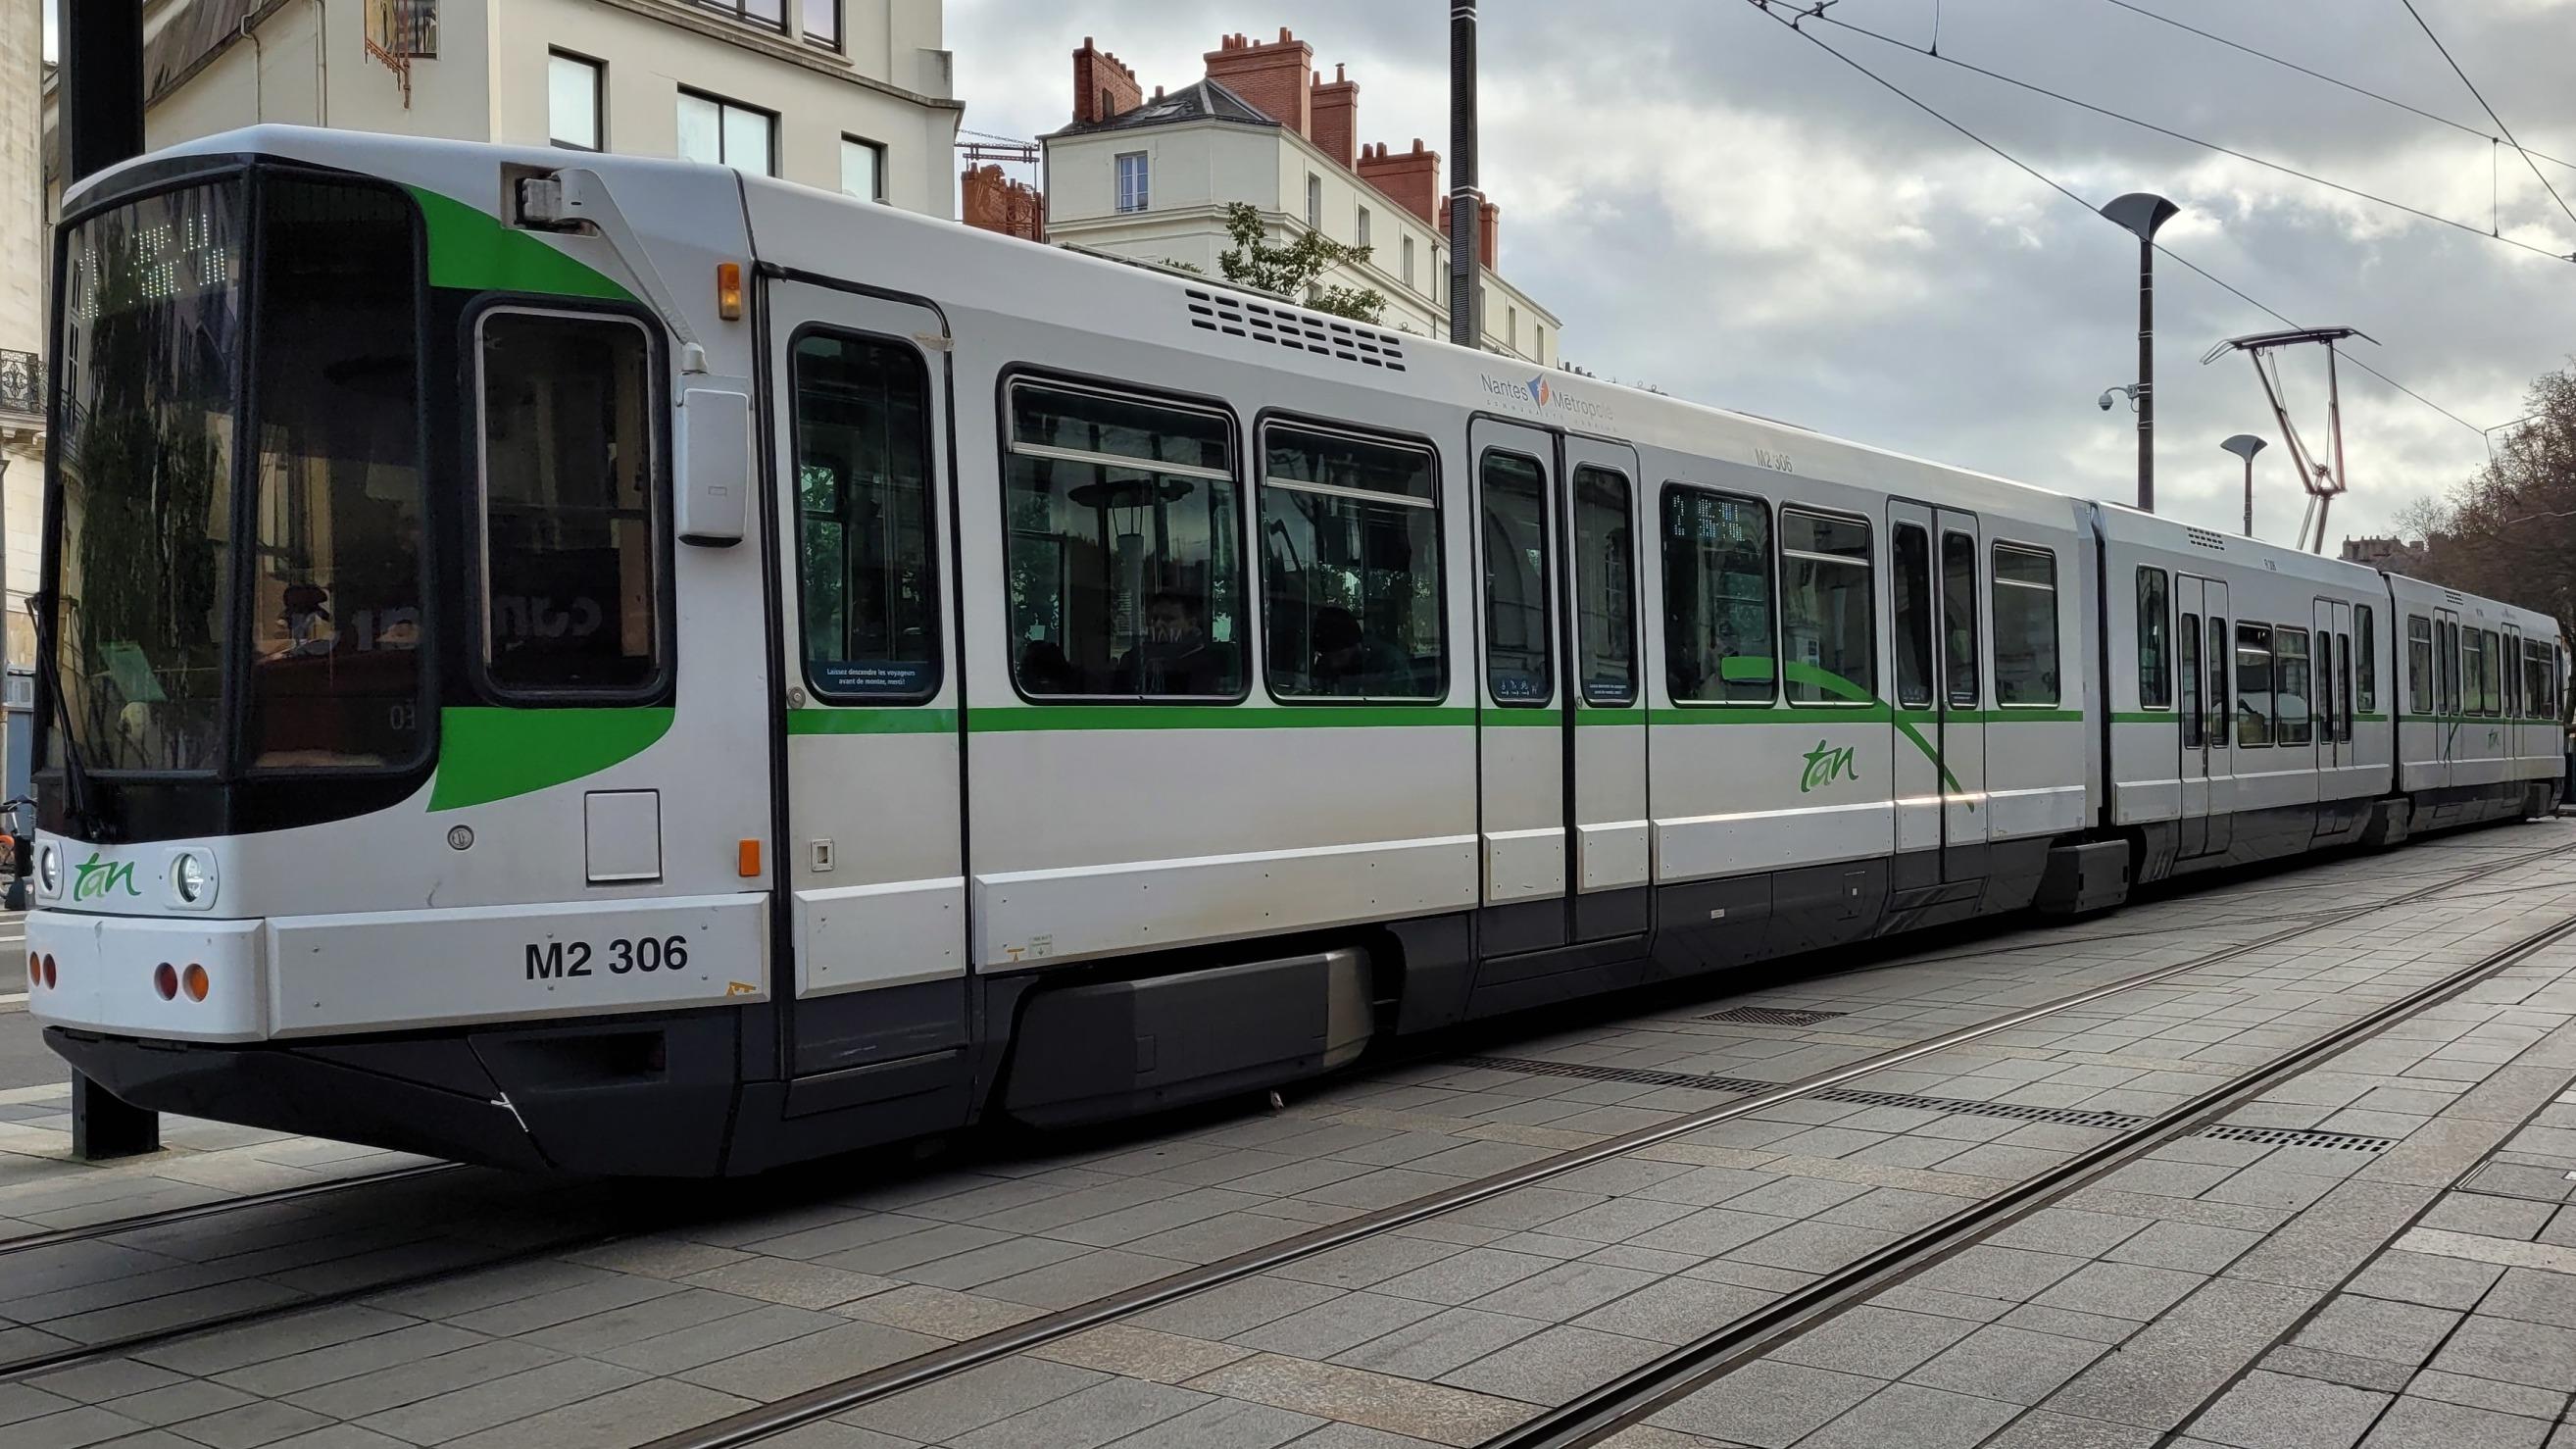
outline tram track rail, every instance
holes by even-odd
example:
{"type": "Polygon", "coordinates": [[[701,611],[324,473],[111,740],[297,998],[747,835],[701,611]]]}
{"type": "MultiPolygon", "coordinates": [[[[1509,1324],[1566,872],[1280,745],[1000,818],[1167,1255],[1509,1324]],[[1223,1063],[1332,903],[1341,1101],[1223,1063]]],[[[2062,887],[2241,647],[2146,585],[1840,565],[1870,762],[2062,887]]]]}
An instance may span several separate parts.
{"type": "Polygon", "coordinates": [[[466,1164],[432,1161],[378,1172],[229,1197],[212,1201],[0,1239],[0,1257],[107,1238],[263,1208],[312,1201],[390,1184],[468,1171],[466,1164]]]}
{"type": "Polygon", "coordinates": [[[2191,1134],[2275,1086],[2396,1023],[2461,993],[2551,945],[2576,935],[2576,913],[2554,923],[2264,1063],[2245,1074],[2161,1112],[2074,1157],[1899,1240],[1532,1419],[1487,1440],[1477,1449],[1586,1449],[1646,1422],[1656,1414],[1798,1334],[1820,1326],[1894,1282],[1923,1270],[2177,1138],[2191,1134]]]}
{"type": "MultiPolygon", "coordinates": [[[[1859,1078],[2387,911],[2400,908],[2564,854],[2557,845],[2478,866],[2393,897],[2310,918],[2258,937],[2009,1012],[1743,1097],[1516,1168],[1438,1191],[909,1358],[842,1378],[706,1425],[653,1440],[642,1449],[741,1449],[821,1420],[1215,1289],[1769,1108],[1832,1091],[1859,1078]]],[[[2269,1082],[2503,968],[2490,957],[2299,1047],[2205,1095],[2232,1093],[2252,1082],[2269,1082]]],[[[2573,917],[2502,952],[2517,960],[2576,929],[2573,917]]],[[[2137,1141],[2136,1133],[2157,1133],[2174,1113],[2162,1113],[2112,1144],[2137,1141]]],[[[1524,1449],[1508,1434],[1486,1449],[1524,1449]]],[[[1987,1201],[2021,1200],[2018,1187],[1987,1201]]],[[[2185,1105],[2194,1119],[2215,1109],[2185,1105]]],[[[1562,1442],[1569,1446],[1606,1436],[1590,1435],[1562,1442]]],[[[1559,1409],[1530,1422],[1555,1422],[1559,1409]]],[[[1613,1383],[1632,1383],[1635,1372],[1613,1383]]]]}

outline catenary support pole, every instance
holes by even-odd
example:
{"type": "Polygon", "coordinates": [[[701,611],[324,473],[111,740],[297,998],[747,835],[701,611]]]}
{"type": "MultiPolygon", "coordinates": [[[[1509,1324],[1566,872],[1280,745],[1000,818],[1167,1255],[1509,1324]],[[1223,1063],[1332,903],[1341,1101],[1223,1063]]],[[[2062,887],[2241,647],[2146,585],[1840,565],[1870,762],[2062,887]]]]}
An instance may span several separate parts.
{"type": "MultiPolygon", "coordinates": [[[[65,171],[68,185],[144,153],[145,111],[142,0],[69,0],[60,9],[60,92],[65,171]]],[[[159,1114],[131,1106],[76,1071],[71,1077],[74,1155],[89,1161],[151,1153],[160,1147],[159,1114]]]]}
{"type": "Polygon", "coordinates": [[[2140,244],[2138,401],[2138,509],[2149,514],[2155,512],[2154,463],[2153,316],[2153,268],[2154,246],[2152,240],[2142,240],[2140,244]]]}
{"type": "Polygon", "coordinates": [[[1475,0],[1453,0],[1451,15],[1451,156],[1452,178],[1449,200],[1450,284],[1450,340],[1465,347],[1481,347],[1481,282],[1477,146],[1477,11],[1475,0]]]}

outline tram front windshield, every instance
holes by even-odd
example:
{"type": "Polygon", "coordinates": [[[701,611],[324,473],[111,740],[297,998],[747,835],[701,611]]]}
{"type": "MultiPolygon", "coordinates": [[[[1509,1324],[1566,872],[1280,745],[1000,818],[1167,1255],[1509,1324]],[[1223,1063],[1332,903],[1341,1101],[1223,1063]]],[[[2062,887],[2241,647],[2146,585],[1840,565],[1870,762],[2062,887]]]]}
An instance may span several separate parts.
{"type": "Polygon", "coordinates": [[[237,774],[305,769],[402,768],[421,756],[422,515],[418,252],[411,201],[390,189],[281,173],[218,181],[148,196],[83,219],[66,232],[59,348],[49,680],[62,705],[49,724],[48,765],[62,766],[66,733],[80,764],[96,774],[237,774]]]}

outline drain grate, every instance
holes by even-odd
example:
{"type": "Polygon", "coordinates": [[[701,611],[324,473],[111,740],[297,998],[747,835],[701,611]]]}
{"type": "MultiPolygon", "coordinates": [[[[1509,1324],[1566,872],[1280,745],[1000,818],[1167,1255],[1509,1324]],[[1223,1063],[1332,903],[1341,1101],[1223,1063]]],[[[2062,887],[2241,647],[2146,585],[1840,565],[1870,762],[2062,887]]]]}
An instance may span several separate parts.
{"type": "Polygon", "coordinates": [[[2333,1150],[2377,1153],[2395,1144],[2396,1139],[2307,1129],[2288,1129],[2222,1125],[2206,1129],[2195,1135],[2210,1139],[2333,1150]]]}
{"type": "Polygon", "coordinates": [[[1778,1083],[1704,1075],[1505,1057],[1472,1057],[1460,1059],[1459,1065],[1525,1073],[1662,1086],[1675,1086],[1752,1095],[1777,1089],[1778,1083]]]}
{"type": "Polygon", "coordinates": [[[2143,1125],[2149,1119],[2128,1113],[2070,1108],[1840,1089],[1829,1089],[1815,1094],[1819,1100],[1917,1109],[1942,1113],[2099,1128],[2113,1131],[2130,1130],[2143,1125]]]}
{"type": "Polygon", "coordinates": [[[1704,1015],[1699,1019],[1715,1022],[1788,1026],[1810,1026],[1822,1021],[1847,1015],[1840,1011],[1821,1011],[1747,1006],[1704,1015]]]}

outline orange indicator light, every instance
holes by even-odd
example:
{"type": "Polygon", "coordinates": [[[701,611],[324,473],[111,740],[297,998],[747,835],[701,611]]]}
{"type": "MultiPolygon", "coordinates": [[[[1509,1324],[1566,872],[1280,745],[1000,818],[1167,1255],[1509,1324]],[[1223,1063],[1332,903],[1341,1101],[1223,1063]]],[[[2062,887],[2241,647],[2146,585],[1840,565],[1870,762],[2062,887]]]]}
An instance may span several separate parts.
{"type": "Polygon", "coordinates": [[[745,879],[758,877],[762,872],[761,843],[758,839],[743,839],[738,842],[738,874],[745,879]]]}
{"type": "Polygon", "coordinates": [[[183,973],[182,982],[186,994],[191,1001],[200,1002],[206,1000],[210,987],[209,975],[203,965],[191,963],[183,973]]]}
{"type": "Polygon", "coordinates": [[[725,320],[740,320],[743,314],[743,294],[741,266],[737,263],[725,262],[717,266],[717,283],[719,316],[725,320]]]}

